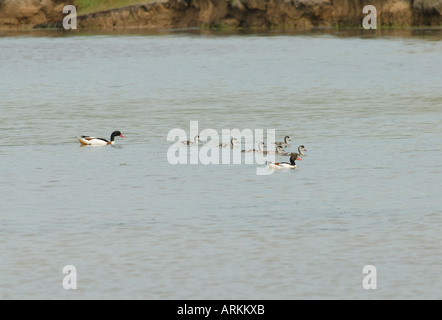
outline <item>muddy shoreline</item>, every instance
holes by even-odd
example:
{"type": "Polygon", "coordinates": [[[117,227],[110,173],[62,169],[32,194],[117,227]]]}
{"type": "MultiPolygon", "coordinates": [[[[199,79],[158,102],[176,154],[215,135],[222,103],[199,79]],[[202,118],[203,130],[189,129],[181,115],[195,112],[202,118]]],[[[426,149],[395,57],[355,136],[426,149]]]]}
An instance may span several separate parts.
{"type": "MultiPolygon", "coordinates": [[[[306,30],[313,28],[332,27],[340,26],[347,27],[362,27],[362,20],[367,15],[362,13],[362,9],[366,4],[374,5],[377,10],[377,25],[391,27],[442,26],[442,0],[373,0],[369,1],[349,0],[169,0],[167,1],[152,2],[78,16],[77,22],[79,29],[94,29],[105,30],[109,29],[142,28],[153,30],[165,30],[175,28],[193,28],[226,29],[251,28],[260,29],[283,28],[306,30]]],[[[63,13],[61,8],[73,2],[64,0],[24,0],[19,2],[11,0],[0,0],[0,29],[62,28],[63,13]]]]}

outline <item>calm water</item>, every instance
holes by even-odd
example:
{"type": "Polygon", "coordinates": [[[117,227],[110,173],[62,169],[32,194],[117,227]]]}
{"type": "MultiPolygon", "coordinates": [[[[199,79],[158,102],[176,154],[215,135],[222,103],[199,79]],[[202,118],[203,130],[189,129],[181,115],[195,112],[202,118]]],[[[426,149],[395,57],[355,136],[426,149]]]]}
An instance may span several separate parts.
{"type": "Polygon", "coordinates": [[[442,43],[438,32],[409,37],[342,37],[325,34],[281,35],[204,35],[182,34],[146,35],[15,36],[0,38],[0,299],[321,299],[349,298],[362,299],[419,298],[442,299],[441,201],[442,181],[442,43]],[[206,129],[275,129],[278,140],[289,134],[296,146],[303,143],[309,151],[296,170],[265,176],[256,175],[257,165],[171,165],[167,160],[167,133],[176,127],[188,131],[190,120],[199,121],[199,130],[206,129]],[[113,130],[121,130],[127,139],[119,139],[115,147],[80,147],[74,136],[88,134],[108,138],[113,130]],[[78,290],[63,290],[64,265],[74,265],[78,272],[78,290]],[[378,290],[363,290],[363,266],[376,266],[378,290]]]}

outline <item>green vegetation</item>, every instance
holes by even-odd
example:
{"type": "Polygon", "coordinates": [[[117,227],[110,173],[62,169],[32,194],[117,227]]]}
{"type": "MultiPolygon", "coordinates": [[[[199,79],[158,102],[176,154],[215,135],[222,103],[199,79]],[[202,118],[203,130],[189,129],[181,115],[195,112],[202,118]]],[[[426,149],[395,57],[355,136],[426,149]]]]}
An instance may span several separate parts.
{"type": "Polygon", "coordinates": [[[153,2],[156,0],[75,0],[75,4],[77,8],[78,14],[82,15],[83,14],[87,14],[92,12],[106,10],[123,7],[131,5],[149,2],[153,2]]]}

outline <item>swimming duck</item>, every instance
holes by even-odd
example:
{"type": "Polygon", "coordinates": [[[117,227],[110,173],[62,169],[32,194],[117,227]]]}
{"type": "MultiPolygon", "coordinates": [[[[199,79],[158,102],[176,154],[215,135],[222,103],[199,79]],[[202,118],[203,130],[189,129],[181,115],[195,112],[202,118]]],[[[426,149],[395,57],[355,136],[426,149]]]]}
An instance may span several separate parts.
{"type": "Polygon", "coordinates": [[[303,161],[302,160],[297,153],[293,153],[290,158],[290,162],[275,162],[277,163],[270,162],[266,162],[269,168],[278,170],[281,169],[296,169],[297,166],[295,162],[297,160],[303,161]]]}
{"type": "MultiPolygon", "coordinates": [[[[300,145],[298,148],[298,153],[300,156],[304,156],[305,155],[304,152],[308,151],[306,150],[304,145],[300,145]]],[[[292,152],[289,152],[285,153],[279,154],[285,156],[289,156],[293,154],[292,152]]]]}
{"type": "Polygon", "coordinates": [[[289,136],[285,136],[284,138],[284,142],[275,142],[275,145],[280,146],[289,146],[291,141],[291,140],[289,136]]]}
{"type": "Polygon", "coordinates": [[[258,149],[243,150],[240,152],[259,152],[263,153],[264,152],[264,148],[266,148],[265,144],[264,142],[260,142],[258,145],[258,149]]]}
{"type": "Polygon", "coordinates": [[[98,146],[109,145],[115,145],[115,137],[120,136],[118,137],[125,138],[121,133],[120,131],[115,131],[111,134],[110,141],[107,140],[102,138],[97,138],[89,136],[85,136],[77,137],[77,138],[80,142],[83,145],[94,145],[98,146]]]}
{"type": "Polygon", "coordinates": [[[238,140],[236,138],[232,138],[230,142],[230,144],[220,144],[219,147],[225,148],[229,147],[233,149],[238,143],[238,140]]]}
{"type": "Polygon", "coordinates": [[[284,151],[285,151],[283,147],[281,146],[276,146],[276,147],[275,151],[263,151],[263,154],[266,155],[271,154],[284,155],[284,151]]]}
{"type": "Polygon", "coordinates": [[[198,145],[198,142],[201,142],[200,137],[199,135],[198,135],[194,137],[194,141],[183,141],[183,144],[188,145],[198,145]]]}
{"type": "Polygon", "coordinates": [[[301,156],[305,154],[302,152],[306,151],[307,153],[307,148],[306,150],[304,145],[300,145],[298,148],[298,151],[301,156]]]}

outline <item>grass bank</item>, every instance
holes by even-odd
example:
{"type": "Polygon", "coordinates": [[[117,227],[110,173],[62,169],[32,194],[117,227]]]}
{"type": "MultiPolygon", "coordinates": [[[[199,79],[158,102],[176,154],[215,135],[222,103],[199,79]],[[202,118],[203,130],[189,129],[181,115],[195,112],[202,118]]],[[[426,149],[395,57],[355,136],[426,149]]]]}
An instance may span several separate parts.
{"type": "Polygon", "coordinates": [[[76,4],[78,14],[83,15],[81,14],[86,14],[98,11],[108,10],[110,9],[119,8],[131,5],[143,3],[148,2],[153,2],[157,0],[75,0],[75,6],[76,4]]]}

